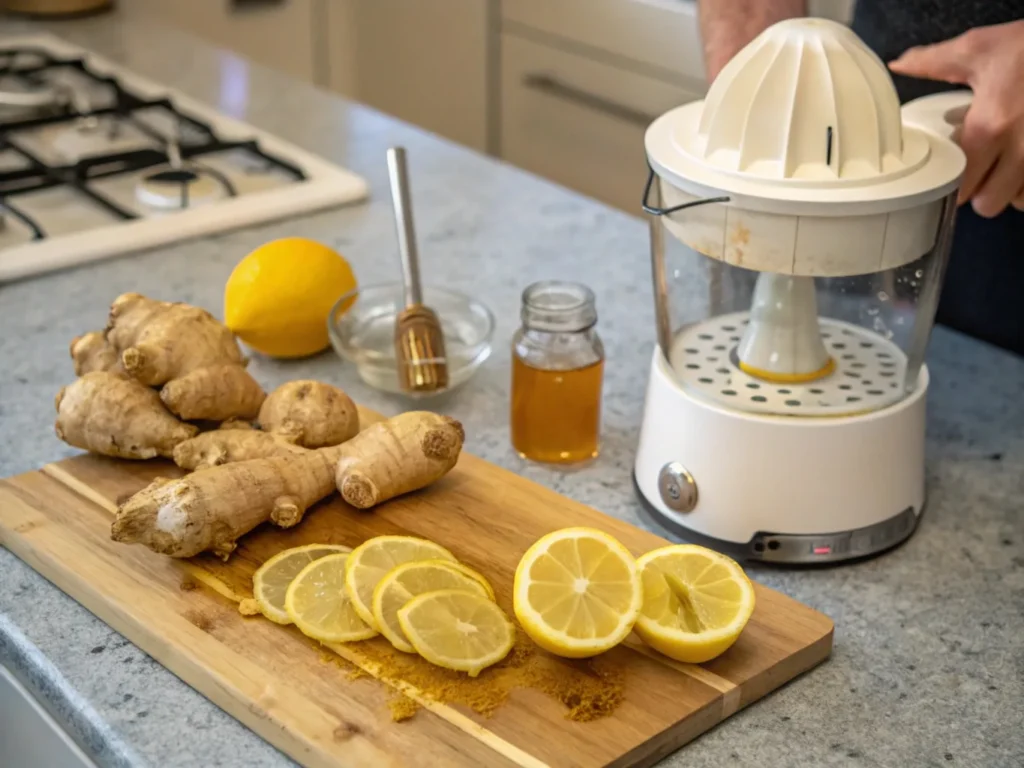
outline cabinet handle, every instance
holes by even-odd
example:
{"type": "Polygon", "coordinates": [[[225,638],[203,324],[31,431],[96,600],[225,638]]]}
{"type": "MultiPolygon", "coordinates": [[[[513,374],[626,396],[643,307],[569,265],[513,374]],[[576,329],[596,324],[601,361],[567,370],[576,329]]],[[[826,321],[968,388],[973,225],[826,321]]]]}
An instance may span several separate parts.
{"type": "Polygon", "coordinates": [[[229,0],[229,4],[230,12],[234,13],[243,12],[241,13],[254,12],[270,8],[279,7],[286,4],[288,0],[229,0]]]}
{"type": "Polygon", "coordinates": [[[524,75],[522,83],[525,87],[568,102],[629,122],[646,127],[655,120],[656,116],[613,101],[564,83],[547,74],[538,73],[524,75]]]}

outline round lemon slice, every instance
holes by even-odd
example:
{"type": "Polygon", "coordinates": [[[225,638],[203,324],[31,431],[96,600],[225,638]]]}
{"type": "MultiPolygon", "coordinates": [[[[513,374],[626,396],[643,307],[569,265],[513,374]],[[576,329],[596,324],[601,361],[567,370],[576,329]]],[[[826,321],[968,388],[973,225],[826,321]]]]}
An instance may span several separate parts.
{"type": "Polygon", "coordinates": [[[657,549],[644,555],[637,561],[643,587],[643,607],[635,627],[637,634],[652,647],[670,657],[683,662],[700,663],[711,660],[724,652],[736,641],[754,610],[755,600],[753,586],[738,563],[714,551],[695,545],[674,545],[657,549]]]}
{"type": "Polygon", "coordinates": [[[489,599],[496,600],[495,593],[491,585],[483,575],[459,561],[443,561],[448,568],[456,570],[462,574],[478,582],[484,589],[489,599]]]}
{"type": "Polygon", "coordinates": [[[417,653],[433,664],[450,669],[467,672],[470,677],[475,677],[485,668],[502,660],[512,649],[515,637],[515,628],[499,607],[485,596],[461,590],[443,590],[421,594],[413,598],[398,611],[398,619],[402,630],[417,653]]]}
{"type": "Polygon", "coordinates": [[[404,635],[398,619],[398,611],[415,596],[429,592],[444,590],[466,591],[492,599],[480,582],[454,568],[457,563],[441,560],[407,562],[388,572],[374,589],[373,612],[377,627],[396,649],[409,653],[415,653],[415,649],[404,635]]]}
{"type": "Polygon", "coordinates": [[[376,629],[376,621],[373,615],[373,597],[375,588],[388,572],[407,562],[439,559],[455,561],[455,557],[446,549],[428,540],[407,536],[392,535],[371,538],[353,550],[346,565],[345,582],[346,591],[356,612],[365,623],[376,629]]]}
{"type": "Polygon", "coordinates": [[[516,570],[514,586],[514,611],[523,628],[538,645],[554,654],[574,658],[589,657],[608,650],[618,644],[629,634],[640,611],[642,598],[638,571],[632,555],[620,542],[604,532],[588,528],[566,528],[541,537],[524,555],[516,570]]]}
{"type": "Polygon", "coordinates": [[[356,612],[344,588],[344,578],[346,559],[351,556],[345,552],[319,558],[308,565],[298,574],[287,589],[285,601],[286,610],[290,618],[303,633],[322,642],[348,642],[366,639],[378,633],[364,622],[356,612]]]}
{"type": "Polygon", "coordinates": [[[285,598],[288,587],[297,575],[308,565],[315,560],[331,554],[351,552],[350,548],[342,545],[322,544],[312,544],[284,550],[268,560],[256,570],[253,576],[253,597],[263,615],[270,620],[280,624],[292,624],[285,608],[285,598]]]}

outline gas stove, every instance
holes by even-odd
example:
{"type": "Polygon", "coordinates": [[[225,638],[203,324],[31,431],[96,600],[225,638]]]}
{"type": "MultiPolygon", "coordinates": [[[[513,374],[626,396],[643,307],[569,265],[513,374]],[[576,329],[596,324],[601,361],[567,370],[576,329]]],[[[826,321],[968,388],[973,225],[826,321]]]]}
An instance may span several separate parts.
{"type": "Polygon", "coordinates": [[[78,264],[364,199],[368,188],[363,179],[283,141],[119,67],[97,55],[50,36],[0,38],[0,283],[78,264]]]}

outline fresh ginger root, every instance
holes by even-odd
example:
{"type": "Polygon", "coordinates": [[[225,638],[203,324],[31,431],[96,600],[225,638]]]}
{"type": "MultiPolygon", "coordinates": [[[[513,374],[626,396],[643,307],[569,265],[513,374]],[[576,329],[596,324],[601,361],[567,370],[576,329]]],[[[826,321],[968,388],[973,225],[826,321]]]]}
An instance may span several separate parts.
{"type": "Polygon", "coordinates": [[[446,474],[456,463],[464,441],[464,429],[458,421],[429,412],[407,412],[370,426],[339,447],[341,453],[336,470],[336,485],[344,500],[356,508],[367,509],[392,498],[427,486],[446,474]]]}
{"type": "Polygon", "coordinates": [[[158,456],[171,457],[175,446],[195,435],[198,428],[183,423],[167,412],[155,391],[121,374],[105,371],[94,371],[85,374],[72,384],[61,389],[55,400],[58,416],[54,427],[58,437],[73,446],[104,455],[129,459],[148,459],[158,456]]]}
{"type": "Polygon", "coordinates": [[[117,297],[111,307],[105,339],[120,353],[122,365],[127,373],[147,386],[159,386],[201,368],[222,364],[244,365],[243,355],[231,331],[205,310],[184,304],[153,300],[136,293],[128,293],[117,297]]]}
{"type": "MultiPolygon", "coordinates": [[[[295,444],[296,434],[292,432],[266,432],[255,429],[250,422],[243,420],[230,420],[221,424],[218,429],[200,434],[179,444],[174,450],[174,461],[180,467],[189,471],[259,458],[305,452],[309,450],[295,444]]],[[[384,416],[358,407],[360,427],[366,428],[385,419],[384,416]]]]}
{"type": "Polygon", "coordinates": [[[222,422],[231,419],[252,419],[256,417],[266,396],[262,388],[241,365],[223,364],[196,369],[165,384],[161,390],[160,397],[164,404],[172,413],[185,420],[206,420],[222,422]]]}
{"type": "Polygon", "coordinates": [[[299,523],[308,508],[334,491],[334,469],[340,447],[319,450],[247,461],[215,467],[175,480],[157,480],[121,505],[112,526],[111,536],[115,541],[142,544],[157,552],[175,557],[189,557],[208,550],[226,560],[234,549],[238,538],[268,520],[284,528],[299,523]]]}
{"type": "MultiPolygon", "coordinates": [[[[307,509],[339,487],[346,502],[362,509],[428,485],[447,473],[455,464],[465,437],[461,426],[456,420],[426,412],[409,412],[371,426],[343,445],[216,466],[174,481],[158,480],[129,499],[120,507],[112,527],[112,539],[127,543],[140,543],[157,552],[176,557],[190,557],[208,549],[226,560],[235,548],[237,539],[268,519],[282,528],[298,524],[307,509]]],[[[222,430],[230,435],[248,435],[246,430],[222,430]]]]}
{"type": "Polygon", "coordinates": [[[269,432],[278,432],[294,436],[297,444],[306,448],[316,448],[337,445],[355,436],[359,430],[358,410],[352,400],[343,391],[325,383],[308,380],[299,380],[283,384],[268,395],[260,409],[258,419],[262,428],[269,432]]]}
{"type": "Polygon", "coordinates": [[[102,332],[89,332],[72,340],[70,347],[70,355],[72,359],[76,376],[80,376],[93,371],[121,371],[120,359],[116,349],[108,343],[102,332]]]}
{"type": "Polygon", "coordinates": [[[174,462],[183,469],[192,470],[249,460],[307,452],[307,449],[298,446],[282,435],[238,427],[240,422],[229,422],[226,427],[200,434],[177,445],[173,453],[174,462]]]}

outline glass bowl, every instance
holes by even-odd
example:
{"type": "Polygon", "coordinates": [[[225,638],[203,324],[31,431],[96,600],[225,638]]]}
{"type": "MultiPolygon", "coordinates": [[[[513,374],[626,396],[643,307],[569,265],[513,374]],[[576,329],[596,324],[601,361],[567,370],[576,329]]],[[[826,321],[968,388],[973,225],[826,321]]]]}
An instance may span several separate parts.
{"type": "Polygon", "coordinates": [[[491,354],[495,323],[494,317],[487,307],[465,295],[451,290],[424,285],[424,303],[438,315],[444,335],[450,385],[446,389],[424,393],[406,392],[400,388],[394,346],[394,327],[397,314],[404,308],[404,294],[402,284],[396,282],[362,286],[342,296],[331,310],[328,319],[328,329],[332,345],[341,357],[354,363],[362,380],[370,386],[386,392],[417,398],[429,397],[451,391],[467,381],[491,354]]]}

